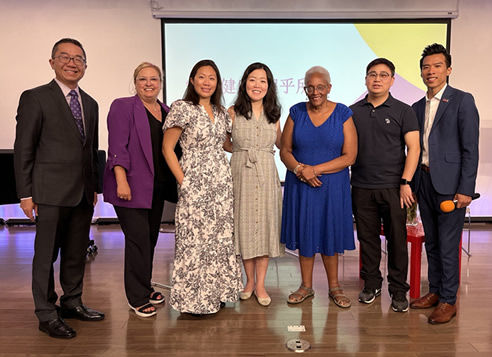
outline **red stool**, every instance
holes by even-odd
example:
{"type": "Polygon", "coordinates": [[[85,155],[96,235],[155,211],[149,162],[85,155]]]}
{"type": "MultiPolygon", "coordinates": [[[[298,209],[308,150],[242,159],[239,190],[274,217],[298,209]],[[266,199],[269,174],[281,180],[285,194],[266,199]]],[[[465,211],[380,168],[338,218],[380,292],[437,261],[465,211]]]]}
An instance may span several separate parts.
{"type": "Polygon", "coordinates": [[[410,244],[410,279],[409,283],[410,287],[410,298],[415,299],[420,297],[421,277],[421,263],[422,247],[425,240],[425,236],[422,224],[419,221],[418,225],[414,226],[407,225],[407,240],[410,244]]]}

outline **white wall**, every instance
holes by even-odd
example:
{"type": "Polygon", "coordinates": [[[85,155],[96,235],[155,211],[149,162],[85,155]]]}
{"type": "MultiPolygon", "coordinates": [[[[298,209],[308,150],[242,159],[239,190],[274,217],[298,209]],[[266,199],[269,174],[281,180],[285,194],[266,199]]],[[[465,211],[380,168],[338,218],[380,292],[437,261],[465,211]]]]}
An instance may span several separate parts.
{"type": "Polygon", "coordinates": [[[489,104],[492,91],[490,84],[492,78],[485,64],[490,63],[492,52],[492,42],[491,38],[492,30],[492,24],[491,20],[492,10],[492,1],[488,0],[460,0],[459,17],[452,21],[451,30],[451,45],[452,63],[453,71],[450,77],[450,84],[464,90],[471,92],[474,96],[476,100],[482,120],[482,127],[492,128],[492,108],[489,104]]]}
{"type": "Polygon", "coordinates": [[[450,84],[456,87],[472,93],[475,99],[480,115],[480,153],[479,174],[476,189],[483,196],[471,206],[472,216],[492,216],[492,154],[492,108],[491,104],[492,92],[491,82],[492,78],[489,68],[492,56],[492,24],[491,20],[492,10],[492,0],[460,0],[459,17],[451,23],[451,35],[452,73],[450,77],[450,84]]]}
{"type": "MultiPolygon", "coordinates": [[[[22,91],[48,82],[54,76],[48,62],[53,43],[63,37],[72,37],[80,40],[86,49],[88,60],[88,70],[79,85],[98,101],[100,106],[100,148],[107,149],[107,136],[105,120],[111,101],[117,97],[131,95],[131,78],[133,70],[140,62],[146,60],[161,65],[161,39],[160,20],[152,18],[149,0],[81,0],[72,2],[52,0],[0,0],[0,31],[2,48],[0,54],[0,149],[12,148],[15,134],[15,116],[19,97],[22,91]]],[[[491,25],[492,0],[461,0],[459,4],[459,17],[452,21],[451,51],[453,56],[453,71],[450,81],[452,85],[473,93],[481,115],[481,157],[477,190],[484,196],[473,215],[486,214],[480,207],[492,207],[492,155],[487,155],[492,149],[492,109],[489,104],[492,93],[488,63],[492,57],[491,25]]]]}
{"type": "Polygon", "coordinates": [[[112,100],[118,97],[132,95],[132,77],[134,68],[142,61],[149,61],[160,66],[162,62],[160,20],[152,18],[149,1],[145,0],[83,0],[73,1],[49,0],[0,0],[0,30],[2,47],[0,57],[0,149],[12,148],[15,136],[15,117],[20,94],[26,89],[47,83],[55,76],[48,62],[54,42],[63,37],[72,37],[81,41],[87,53],[88,67],[80,86],[98,101],[100,113],[100,148],[107,149],[106,117],[112,100]]]}

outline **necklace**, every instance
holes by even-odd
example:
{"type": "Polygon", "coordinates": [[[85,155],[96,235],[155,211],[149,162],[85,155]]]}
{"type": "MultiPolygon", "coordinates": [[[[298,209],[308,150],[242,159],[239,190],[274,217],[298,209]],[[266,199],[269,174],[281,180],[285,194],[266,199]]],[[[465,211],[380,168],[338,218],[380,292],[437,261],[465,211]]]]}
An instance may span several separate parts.
{"type": "Polygon", "coordinates": [[[144,102],[144,106],[150,111],[154,113],[154,112],[158,112],[160,110],[160,106],[158,102],[155,102],[151,104],[144,102]]]}
{"type": "Polygon", "coordinates": [[[150,104],[146,102],[143,102],[144,106],[152,115],[155,118],[159,121],[162,121],[161,113],[161,109],[160,105],[157,101],[150,104]]]}

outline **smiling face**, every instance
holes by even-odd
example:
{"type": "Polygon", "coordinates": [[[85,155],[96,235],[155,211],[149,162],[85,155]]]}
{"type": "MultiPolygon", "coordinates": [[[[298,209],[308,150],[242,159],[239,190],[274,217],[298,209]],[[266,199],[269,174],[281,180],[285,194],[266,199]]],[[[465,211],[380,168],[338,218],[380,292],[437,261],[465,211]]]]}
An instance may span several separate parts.
{"type": "Polygon", "coordinates": [[[425,85],[426,85],[429,91],[434,94],[438,93],[442,89],[446,83],[447,78],[451,72],[451,67],[447,67],[446,60],[444,54],[439,53],[424,57],[422,64],[421,72],[421,76],[425,85]]]}
{"type": "Polygon", "coordinates": [[[207,65],[208,66],[203,66],[198,69],[194,77],[190,78],[190,82],[193,86],[195,91],[201,100],[210,100],[216,89],[217,85],[217,76],[215,71],[212,67],[207,65]]]}
{"type": "Polygon", "coordinates": [[[308,97],[310,104],[314,107],[318,107],[324,104],[327,100],[327,96],[330,92],[331,86],[322,75],[318,73],[315,73],[310,76],[308,82],[304,84],[309,89],[306,89],[306,93],[308,97]]]}
{"type": "Polygon", "coordinates": [[[246,92],[252,102],[262,101],[266,95],[268,90],[268,81],[266,71],[263,69],[256,69],[249,74],[246,80],[246,92]]]}
{"type": "Polygon", "coordinates": [[[87,65],[84,63],[79,65],[75,64],[74,60],[70,59],[68,63],[62,63],[59,56],[67,56],[71,58],[78,58],[85,59],[82,49],[74,44],[70,43],[62,43],[58,45],[55,55],[48,61],[55,72],[56,79],[63,83],[72,89],[76,88],[79,80],[84,76],[87,65]]]}
{"type": "Polygon", "coordinates": [[[135,80],[135,86],[137,94],[143,101],[150,102],[155,101],[161,89],[161,81],[160,76],[158,72],[155,68],[151,67],[146,67],[140,70],[135,80]]]}
{"type": "Polygon", "coordinates": [[[370,95],[375,96],[381,96],[388,95],[390,89],[394,82],[394,78],[391,74],[391,69],[385,64],[378,64],[371,67],[368,72],[366,76],[366,86],[368,91],[370,95]]]}

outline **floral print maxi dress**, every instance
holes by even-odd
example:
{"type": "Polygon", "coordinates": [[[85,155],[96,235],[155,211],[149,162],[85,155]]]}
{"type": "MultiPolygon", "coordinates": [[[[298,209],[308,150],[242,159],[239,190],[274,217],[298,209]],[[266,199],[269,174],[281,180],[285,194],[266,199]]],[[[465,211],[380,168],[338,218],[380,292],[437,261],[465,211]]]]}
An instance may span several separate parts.
{"type": "Polygon", "coordinates": [[[232,302],[237,300],[238,292],[242,289],[240,261],[236,255],[233,234],[233,196],[231,171],[223,147],[227,132],[231,132],[231,120],[226,112],[220,112],[214,107],[214,123],[202,106],[179,100],[174,102],[164,124],[164,128],[179,127],[183,129],[179,140],[183,153],[180,163],[184,173],[184,178],[178,192],[178,199],[175,216],[176,231],[175,238],[175,253],[170,304],[173,308],[181,312],[200,314],[216,313],[220,308],[220,302],[232,302]]]}

